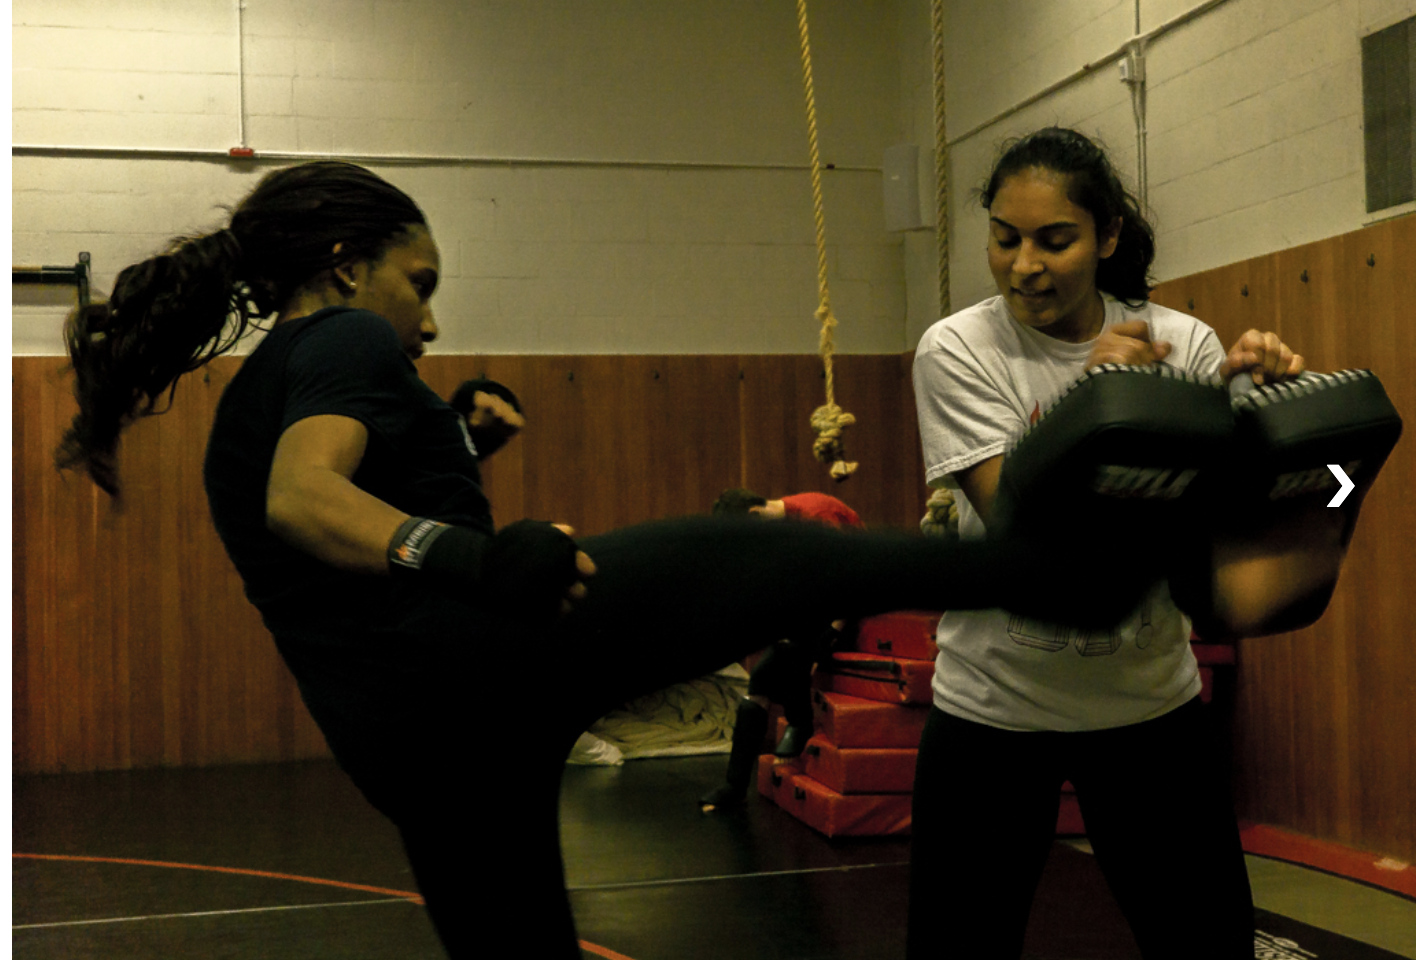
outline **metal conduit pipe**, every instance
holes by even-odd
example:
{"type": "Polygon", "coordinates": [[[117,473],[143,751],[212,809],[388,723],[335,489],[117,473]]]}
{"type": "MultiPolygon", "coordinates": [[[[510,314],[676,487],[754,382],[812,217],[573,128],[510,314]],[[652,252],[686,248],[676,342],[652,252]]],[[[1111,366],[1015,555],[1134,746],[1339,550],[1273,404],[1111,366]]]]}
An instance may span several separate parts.
{"type": "MultiPolygon", "coordinates": [[[[112,159],[270,160],[299,162],[313,160],[345,160],[357,163],[414,165],[541,167],[584,167],[681,170],[685,169],[718,170],[795,171],[806,174],[809,168],[806,163],[774,163],[702,161],[671,161],[541,157],[477,157],[453,155],[432,155],[332,153],[282,151],[236,153],[232,150],[187,148],[125,147],[112,146],[15,144],[11,147],[12,156],[57,157],[92,157],[112,159]]],[[[881,173],[881,166],[855,166],[826,163],[822,169],[835,172],[881,173]]]]}
{"type": "MultiPolygon", "coordinates": [[[[1147,77],[1145,65],[1146,40],[1134,44],[1134,64],[1130,73],[1138,79],[1132,85],[1132,100],[1136,126],[1137,152],[1137,197],[1143,216],[1148,208],[1148,162],[1147,77]]],[[[1138,38],[1141,31],[1141,0],[1134,0],[1134,32],[1138,38]]]]}
{"type": "Polygon", "coordinates": [[[240,151],[245,151],[248,147],[246,135],[246,80],[244,56],[244,21],[243,12],[245,8],[245,0],[235,0],[237,19],[237,36],[238,58],[237,66],[238,88],[238,147],[240,151]]]}
{"type": "MultiPolygon", "coordinates": [[[[590,167],[620,169],[790,171],[807,173],[807,163],[771,163],[700,161],[669,161],[542,157],[478,157],[455,155],[328,153],[293,151],[256,151],[248,145],[246,130],[246,76],[244,50],[244,13],[247,0],[235,0],[237,32],[238,116],[237,121],[238,145],[230,149],[174,148],[91,145],[13,144],[11,150],[12,156],[55,157],[90,157],[112,159],[250,160],[257,159],[296,162],[315,160],[344,160],[356,163],[410,165],[540,167],[590,167]]],[[[833,172],[881,173],[881,166],[843,166],[826,162],[820,169],[833,172]]]]}
{"type": "Polygon", "coordinates": [[[947,147],[955,146],[968,140],[987,129],[1100,69],[1125,57],[1135,46],[1143,47],[1166,33],[1196,19],[1228,0],[1206,0],[1200,4],[1145,33],[1138,33],[1113,51],[1085,65],[1075,72],[1062,79],[1023,99],[1013,106],[984,121],[947,142],[947,147]]]}

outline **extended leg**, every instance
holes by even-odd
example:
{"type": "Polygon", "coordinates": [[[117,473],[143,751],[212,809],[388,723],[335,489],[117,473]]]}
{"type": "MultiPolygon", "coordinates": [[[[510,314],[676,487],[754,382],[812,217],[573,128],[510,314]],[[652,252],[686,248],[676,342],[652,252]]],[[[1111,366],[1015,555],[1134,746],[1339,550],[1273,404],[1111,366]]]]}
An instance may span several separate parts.
{"type": "Polygon", "coordinates": [[[707,517],[638,525],[580,541],[599,567],[586,597],[560,627],[564,657],[610,696],[603,701],[612,705],[672,683],[706,673],[814,624],[897,609],[970,609],[1004,607],[1045,619],[1073,618],[1093,625],[1114,623],[1137,602],[1158,571],[1155,562],[1131,564],[1120,578],[1104,578],[1095,544],[1077,544],[1084,561],[1058,569],[1055,577],[1037,575],[1044,566],[1046,548],[999,542],[957,542],[899,533],[838,532],[810,524],[751,524],[707,517]]]}

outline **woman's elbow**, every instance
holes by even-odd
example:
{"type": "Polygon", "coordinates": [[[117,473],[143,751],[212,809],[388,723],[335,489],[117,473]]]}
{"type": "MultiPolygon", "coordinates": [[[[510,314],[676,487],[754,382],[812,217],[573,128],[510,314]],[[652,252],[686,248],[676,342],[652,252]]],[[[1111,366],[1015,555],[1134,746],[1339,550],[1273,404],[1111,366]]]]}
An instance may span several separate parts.
{"type": "Polygon", "coordinates": [[[267,491],[265,507],[265,526],[269,532],[286,542],[290,543],[300,538],[301,532],[304,528],[303,522],[302,505],[305,499],[294,487],[292,483],[275,478],[270,481],[267,491]]]}
{"type": "Polygon", "coordinates": [[[1305,566],[1288,575],[1281,571],[1260,571],[1258,576],[1247,575],[1241,570],[1239,578],[1220,571],[1212,609],[1207,615],[1192,618],[1197,633],[1206,640],[1244,639],[1287,633],[1310,626],[1323,616],[1334,594],[1338,578],[1338,566],[1321,565],[1305,566]]]}

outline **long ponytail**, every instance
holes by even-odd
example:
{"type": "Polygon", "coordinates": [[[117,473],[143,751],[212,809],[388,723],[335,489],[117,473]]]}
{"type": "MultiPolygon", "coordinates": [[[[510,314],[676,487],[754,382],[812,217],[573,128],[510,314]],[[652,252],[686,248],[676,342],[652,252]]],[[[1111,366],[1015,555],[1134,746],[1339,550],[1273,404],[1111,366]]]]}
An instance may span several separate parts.
{"type": "Polygon", "coordinates": [[[322,161],[277,170],[267,174],[232,214],[230,226],[208,235],[177,238],[165,253],[123,269],[108,300],[73,312],[66,323],[65,337],[79,410],[55,453],[59,469],[83,469],[107,494],[118,496],[117,451],[123,429],[138,418],[164,412],[159,401],[167,394],[170,402],[179,378],[234,348],[247,333],[284,308],[294,294],[342,261],[376,260],[411,227],[427,221],[409,196],[368,170],[350,163],[322,161]]]}
{"type": "Polygon", "coordinates": [[[177,239],[166,253],[126,268],[119,274],[108,302],[89,305],[70,314],[65,329],[66,346],[74,374],[74,393],[80,409],[61,441],[55,460],[60,469],[83,468],[109,495],[118,495],[116,456],[121,431],[136,418],[160,412],[159,401],[166,393],[171,400],[179,378],[232,348],[263,315],[250,303],[240,282],[242,251],[231,231],[225,229],[211,235],[177,239]]]}

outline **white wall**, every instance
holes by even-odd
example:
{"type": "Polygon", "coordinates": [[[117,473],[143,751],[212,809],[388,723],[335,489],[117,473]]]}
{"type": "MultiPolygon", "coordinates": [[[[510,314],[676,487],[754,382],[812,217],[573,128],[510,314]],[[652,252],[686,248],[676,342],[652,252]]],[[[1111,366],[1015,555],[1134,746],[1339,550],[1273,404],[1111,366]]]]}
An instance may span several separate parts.
{"type": "MultiPolygon", "coordinates": [[[[437,302],[445,352],[808,353],[816,349],[816,274],[802,86],[793,0],[486,0],[245,0],[243,41],[244,135],[259,154],[435,155],[467,160],[419,165],[371,164],[412,193],[432,217],[446,273],[437,302]]],[[[101,295],[120,267],[152,252],[170,235],[221,223],[219,205],[235,203],[268,165],[222,159],[239,138],[238,0],[15,0],[13,134],[16,145],[204,150],[206,159],[20,153],[12,162],[14,263],[72,264],[77,250],[91,250],[101,295]]],[[[1148,197],[1161,248],[1154,272],[1165,280],[1353,230],[1365,225],[1359,38],[1415,13],[1414,0],[1228,0],[1148,47],[1148,197]]],[[[842,352],[903,352],[939,317],[935,234],[884,231],[879,167],[885,147],[907,141],[933,146],[930,18],[928,0],[810,0],[822,157],[842,168],[825,174],[833,301],[842,352]]],[[[992,292],[984,263],[985,215],[972,198],[1001,141],[1053,122],[1076,126],[1105,140],[1122,169],[1135,176],[1135,130],[1128,91],[1112,63],[963,141],[960,135],[1122,45],[1134,32],[1137,2],[1146,31],[1198,6],[1198,0],[946,0],[948,119],[952,181],[951,287],[954,310],[992,292]]],[[[16,294],[15,350],[58,352],[57,307],[22,305],[42,295],[24,288],[16,294]]]]}
{"type": "MultiPolygon", "coordinates": [[[[1148,199],[1160,250],[1152,272],[1163,281],[1359,229],[1371,220],[1365,211],[1360,38],[1416,13],[1413,0],[1228,0],[1148,45],[1148,199]]],[[[1113,62],[959,143],[959,136],[1115,50],[1135,34],[1136,0],[1005,0],[989,18],[986,5],[972,0],[948,0],[946,18],[952,217],[951,287],[954,311],[996,292],[985,267],[986,216],[973,197],[1004,141],[1053,123],[1076,127],[1103,140],[1132,185],[1136,178],[1136,132],[1129,91],[1113,62]]],[[[907,243],[909,345],[938,318],[935,241],[919,234],[907,243]]],[[[1200,5],[1198,0],[1140,0],[1141,30],[1146,32],[1200,5]]],[[[920,101],[902,133],[931,146],[931,84],[909,94],[920,101]]],[[[910,28],[903,31],[903,59],[931,62],[926,42],[910,28]]],[[[912,22],[926,4],[905,0],[902,19],[912,22]]]]}
{"type": "MultiPolygon", "coordinates": [[[[806,125],[795,6],[761,0],[607,0],[598,4],[537,0],[243,0],[243,135],[258,154],[465,158],[421,165],[369,164],[409,191],[427,211],[443,254],[444,278],[436,303],[445,352],[576,353],[815,353],[817,279],[806,125]]],[[[16,264],[71,264],[80,249],[93,253],[96,294],[105,294],[121,267],[150,254],[173,235],[222,225],[221,204],[234,204],[274,162],[228,161],[223,155],[240,137],[238,0],[17,0],[13,5],[13,257],[16,264]],[[197,152],[190,156],[98,154],[104,148],[197,152]],[[81,148],[38,153],[25,147],[81,148]]],[[[877,0],[831,0],[812,4],[811,25],[822,158],[844,169],[824,173],[833,302],[844,352],[899,352],[904,349],[905,287],[900,238],[883,230],[879,163],[897,128],[898,42],[896,12],[877,0]]],[[[32,287],[15,292],[15,351],[59,353],[58,314],[32,287]]]]}

